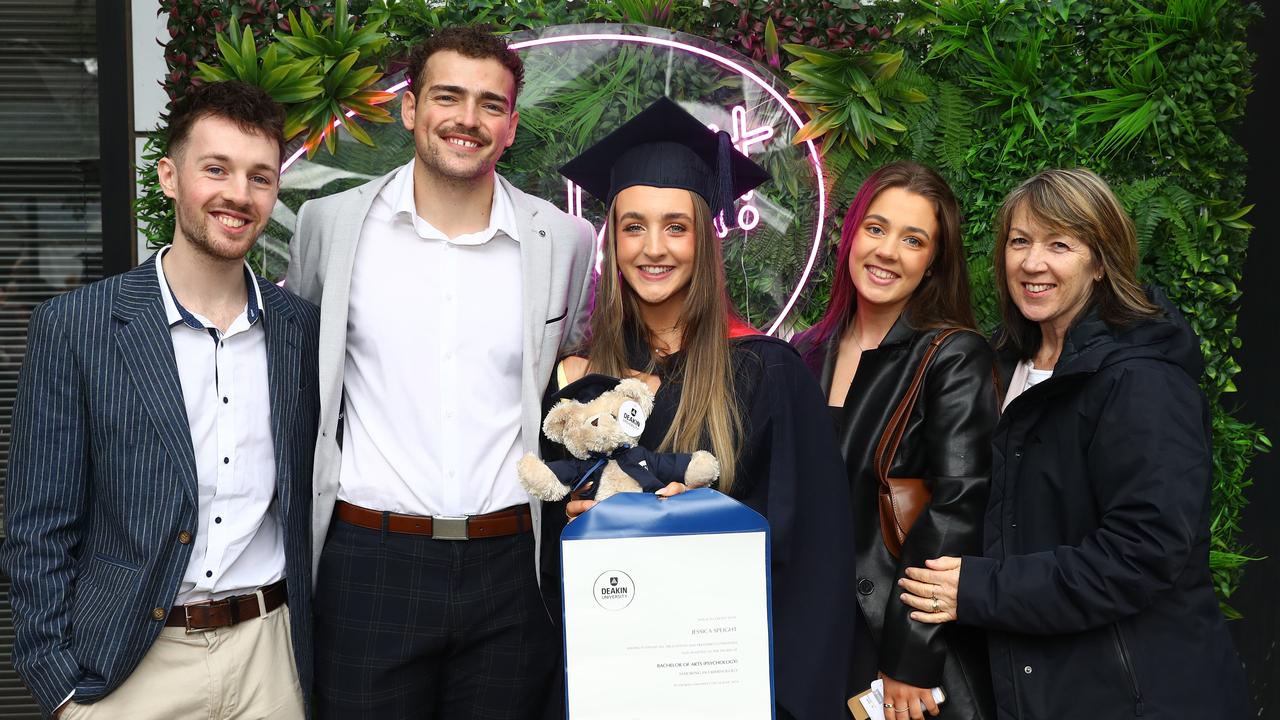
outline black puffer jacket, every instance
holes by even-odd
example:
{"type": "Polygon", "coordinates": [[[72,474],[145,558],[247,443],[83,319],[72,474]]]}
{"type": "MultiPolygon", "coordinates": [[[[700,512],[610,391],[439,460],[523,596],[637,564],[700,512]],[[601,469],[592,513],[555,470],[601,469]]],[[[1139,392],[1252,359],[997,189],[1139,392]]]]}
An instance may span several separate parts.
{"type": "MultiPolygon", "coordinates": [[[[1211,586],[1208,562],[1212,460],[1208,405],[1196,382],[1203,369],[1197,337],[1162,295],[1152,294],[1168,315],[1118,333],[1091,313],[1069,332],[1052,377],[1015,398],[1005,410],[995,433],[991,493],[984,525],[984,557],[964,557],[960,577],[958,621],[988,629],[990,658],[999,718],[1017,720],[1144,718],[1242,718],[1246,702],[1242,671],[1211,586]]],[[[1001,356],[1001,372],[1007,382],[1017,359],[1001,356]]]]}
{"type": "MultiPolygon", "coordinates": [[[[981,518],[986,504],[990,462],[990,439],[998,413],[993,381],[994,356],[986,339],[968,330],[945,339],[931,363],[890,470],[890,477],[923,477],[933,497],[909,532],[898,559],[885,548],[879,517],[878,482],[874,466],[875,449],[890,418],[905,395],[925,352],[940,330],[913,328],[904,312],[877,348],[864,351],[844,404],[845,421],[838,437],[851,486],[855,535],[854,544],[858,604],[877,648],[877,668],[896,680],[920,687],[942,686],[950,699],[941,705],[942,719],[985,720],[994,717],[983,636],[972,628],[927,624],[911,620],[896,583],[907,567],[922,566],[926,558],[980,552],[981,518]]],[[[818,344],[811,330],[792,340],[829,397],[838,347],[837,336],[818,344]]],[[[862,684],[870,678],[854,678],[862,684]]]]}

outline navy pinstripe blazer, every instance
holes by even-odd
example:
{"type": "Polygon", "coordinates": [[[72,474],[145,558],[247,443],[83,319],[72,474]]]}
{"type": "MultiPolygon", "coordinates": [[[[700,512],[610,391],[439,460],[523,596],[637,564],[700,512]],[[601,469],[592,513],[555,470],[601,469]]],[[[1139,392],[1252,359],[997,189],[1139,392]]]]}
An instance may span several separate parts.
{"type": "MultiPolygon", "coordinates": [[[[14,411],[5,523],[7,534],[0,560],[12,583],[11,597],[16,635],[12,662],[45,713],[49,713],[74,689],[77,702],[99,700],[126,679],[158,636],[189,561],[191,545],[179,542],[180,531],[197,532],[197,481],[194,454],[173,348],[152,259],[130,271],[47,301],[33,312],[14,411]]],[[[311,475],[318,413],[317,374],[319,308],[260,279],[277,481],[274,509],[283,529],[294,648],[304,698],[309,697],[311,674],[311,475]]]]}

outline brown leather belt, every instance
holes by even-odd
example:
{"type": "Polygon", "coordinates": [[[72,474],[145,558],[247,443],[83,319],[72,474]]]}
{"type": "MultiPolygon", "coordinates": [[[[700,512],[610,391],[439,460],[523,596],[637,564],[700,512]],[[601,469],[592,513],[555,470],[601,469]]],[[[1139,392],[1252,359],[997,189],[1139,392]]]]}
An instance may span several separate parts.
{"type": "Polygon", "coordinates": [[[369,529],[382,530],[386,518],[386,529],[391,532],[430,536],[434,539],[461,540],[499,537],[518,534],[532,530],[531,510],[528,503],[481,515],[463,516],[437,516],[429,517],[377,511],[365,508],[342,501],[337,501],[335,513],[338,520],[369,529]]]}
{"type": "Polygon", "coordinates": [[[207,630],[230,626],[270,612],[287,603],[286,580],[282,579],[262,588],[258,592],[217,600],[172,607],[165,623],[166,627],[185,627],[188,632],[207,630]],[[261,593],[261,605],[258,599],[261,593]]]}

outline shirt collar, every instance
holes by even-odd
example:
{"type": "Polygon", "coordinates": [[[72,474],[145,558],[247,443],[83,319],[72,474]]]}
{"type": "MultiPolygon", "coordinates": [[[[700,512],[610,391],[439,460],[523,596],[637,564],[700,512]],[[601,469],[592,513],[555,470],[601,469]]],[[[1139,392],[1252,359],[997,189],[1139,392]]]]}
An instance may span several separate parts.
{"type": "Polygon", "coordinates": [[[394,200],[392,207],[395,216],[403,216],[414,224],[420,236],[441,239],[456,245],[480,245],[486,243],[501,232],[519,243],[516,215],[514,205],[500,177],[495,174],[493,198],[488,226],[483,230],[450,238],[417,214],[414,196],[414,178],[413,171],[414,161],[410,161],[398,171],[391,182],[391,196],[394,200]]]}
{"type": "MultiPolygon", "coordinates": [[[[169,326],[182,323],[193,329],[204,330],[208,327],[198,318],[179,303],[175,297],[164,273],[162,258],[173,245],[166,245],[157,252],[155,265],[163,304],[165,308],[167,321],[169,326]]],[[[253,325],[262,316],[262,304],[261,291],[246,261],[244,268],[247,296],[245,315],[249,325],[253,325]]]]}

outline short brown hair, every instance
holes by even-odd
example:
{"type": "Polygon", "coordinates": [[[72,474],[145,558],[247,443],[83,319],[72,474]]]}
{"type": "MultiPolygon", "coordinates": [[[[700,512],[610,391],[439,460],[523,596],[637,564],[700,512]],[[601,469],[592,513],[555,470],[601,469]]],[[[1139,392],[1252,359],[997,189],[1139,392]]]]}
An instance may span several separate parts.
{"type": "MultiPolygon", "coordinates": [[[[470,59],[494,59],[513,74],[516,95],[522,88],[524,76],[523,62],[517,53],[510,49],[506,41],[495,34],[492,26],[485,24],[476,25],[442,28],[415,46],[410,53],[406,75],[412,89],[416,94],[423,79],[423,72],[430,55],[440,51],[452,51],[470,59]]],[[[514,96],[512,100],[514,109],[514,96]]]]}
{"type": "Polygon", "coordinates": [[[969,280],[961,229],[962,219],[957,200],[948,183],[933,169],[915,162],[901,161],[887,164],[874,171],[861,185],[845,217],[837,254],[837,262],[827,310],[815,326],[817,343],[844,332],[853,318],[857,295],[848,267],[848,260],[867,211],[877,196],[889,188],[900,188],[932,202],[938,229],[938,243],[927,273],[909,298],[904,313],[913,328],[960,327],[972,329],[975,325],[970,298],[969,280]]]}
{"type": "Polygon", "coordinates": [[[1042,340],[1039,325],[1025,318],[1015,304],[1010,293],[1005,265],[1006,249],[1014,213],[1024,209],[1037,222],[1053,232],[1076,239],[1088,246],[1104,276],[1093,287],[1086,309],[1095,307],[1099,317],[1111,327],[1118,329],[1161,315],[1160,309],[1150,301],[1138,280],[1139,250],[1133,222],[1105,181],[1087,168],[1044,170],[1018,185],[1006,198],[997,216],[994,255],[995,287],[1004,328],[996,344],[1001,347],[1011,347],[1020,359],[1028,359],[1036,352],[1042,340]]]}
{"type": "Polygon", "coordinates": [[[195,86],[173,103],[168,119],[168,154],[175,157],[180,153],[196,121],[206,117],[220,117],[234,122],[245,132],[261,135],[276,142],[283,158],[285,142],[284,133],[285,111],[282,105],[276,101],[263,89],[241,81],[230,80],[195,86]]]}

